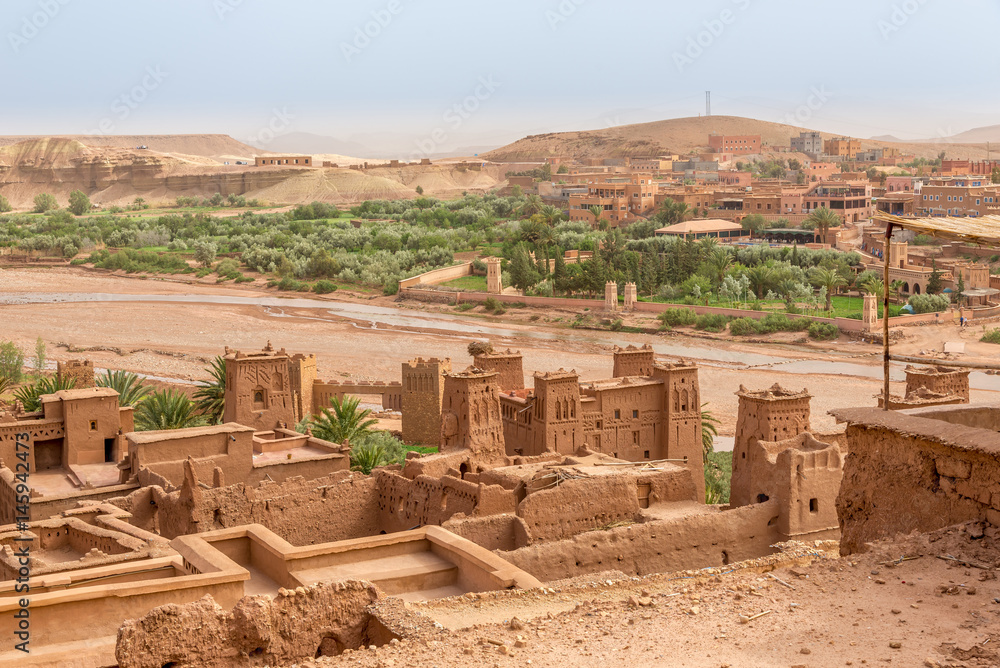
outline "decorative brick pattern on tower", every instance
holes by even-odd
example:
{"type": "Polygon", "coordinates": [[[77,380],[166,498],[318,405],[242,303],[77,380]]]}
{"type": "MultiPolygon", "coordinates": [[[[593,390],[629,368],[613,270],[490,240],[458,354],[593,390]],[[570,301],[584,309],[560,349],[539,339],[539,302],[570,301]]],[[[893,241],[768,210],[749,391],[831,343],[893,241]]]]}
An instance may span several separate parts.
{"type": "Polygon", "coordinates": [[[317,367],[315,354],[306,355],[296,354],[289,359],[289,381],[292,393],[294,416],[294,422],[297,423],[313,414],[314,405],[313,400],[313,388],[317,378],[317,367]]]}
{"type": "Polygon", "coordinates": [[[524,389],[524,380],[522,356],[521,352],[513,352],[509,349],[505,352],[493,352],[474,355],[473,367],[486,371],[496,371],[499,375],[499,386],[503,391],[524,389]]]}
{"type": "Polygon", "coordinates": [[[637,287],[635,283],[626,283],[624,290],[624,311],[633,311],[638,300],[637,295],[637,287]]]}
{"type": "Polygon", "coordinates": [[[75,379],[73,389],[84,389],[96,387],[94,366],[90,360],[71,360],[66,362],[57,362],[57,377],[62,381],[70,379],[75,379]]]}
{"type": "Polygon", "coordinates": [[[862,321],[864,330],[868,332],[874,331],[878,328],[880,321],[878,317],[878,297],[873,294],[864,294],[862,321]]]}
{"type": "Polygon", "coordinates": [[[617,283],[613,282],[607,282],[605,290],[605,310],[612,312],[618,312],[618,290],[617,283]]]}
{"type": "Polygon", "coordinates": [[[527,455],[542,454],[546,452],[556,452],[560,454],[573,454],[584,444],[581,400],[579,377],[575,371],[560,370],[556,372],[534,374],[534,403],[529,411],[530,420],[537,423],[534,433],[535,440],[530,452],[520,453],[527,455]]]}
{"type": "Polygon", "coordinates": [[[487,372],[471,367],[464,372],[444,375],[444,393],[442,399],[440,429],[440,449],[442,453],[469,450],[481,461],[504,461],[505,449],[499,397],[498,376],[497,372],[487,372]]]}
{"type": "Polygon", "coordinates": [[[731,507],[747,505],[756,501],[753,490],[752,472],[755,464],[753,458],[758,450],[753,447],[758,440],[772,442],[785,441],[810,430],[810,404],[811,396],[806,389],[799,392],[788,391],[776,384],[772,388],[762,391],[750,391],[741,385],[737,395],[739,399],[738,417],[733,456],[730,502],[731,507]]]}
{"type": "Polygon", "coordinates": [[[698,500],[703,503],[705,497],[700,388],[697,365],[682,360],[675,364],[661,364],[654,367],[652,378],[663,381],[662,412],[662,425],[655,437],[659,442],[658,455],[654,459],[686,460],[685,464],[674,460],[676,465],[682,465],[691,470],[694,483],[698,492],[698,500]]]}
{"type": "Polygon", "coordinates": [[[487,267],[487,292],[490,294],[502,294],[503,291],[501,265],[501,258],[490,257],[486,259],[487,267]]]}
{"type": "Polygon", "coordinates": [[[645,377],[652,376],[655,363],[653,349],[648,343],[639,348],[630,345],[626,348],[617,347],[614,351],[614,359],[613,378],[619,378],[633,376],[641,376],[645,377]]]}
{"type": "Polygon", "coordinates": [[[441,427],[441,410],[444,387],[443,376],[451,372],[451,361],[447,359],[441,360],[434,358],[426,360],[420,358],[402,364],[402,424],[403,440],[409,443],[421,443],[428,446],[435,446],[440,443],[441,427]]]}
{"type": "Polygon", "coordinates": [[[272,430],[282,424],[291,428],[295,423],[295,406],[290,380],[289,366],[290,358],[283,348],[276,352],[269,342],[264,350],[258,353],[227,352],[225,356],[226,375],[225,405],[223,422],[233,422],[262,431],[272,430]]]}
{"type": "Polygon", "coordinates": [[[941,395],[956,395],[962,398],[962,403],[970,403],[969,369],[961,369],[938,366],[921,367],[907,366],[905,370],[906,376],[906,392],[908,396],[916,393],[922,388],[941,395]]]}

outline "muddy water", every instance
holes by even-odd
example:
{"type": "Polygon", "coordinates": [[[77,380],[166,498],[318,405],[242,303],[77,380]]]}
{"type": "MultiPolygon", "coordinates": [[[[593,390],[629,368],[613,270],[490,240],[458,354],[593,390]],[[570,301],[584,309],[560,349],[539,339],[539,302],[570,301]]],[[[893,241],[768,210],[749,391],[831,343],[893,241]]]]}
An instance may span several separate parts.
{"type": "MultiPolygon", "coordinates": [[[[370,322],[372,328],[384,325],[407,328],[431,329],[464,336],[473,335],[528,338],[548,341],[561,340],[592,344],[624,346],[635,342],[610,332],[548,331],[541,329],[515,329],[461,319],[446,313],[406,311],[389,307],[303,298],[251,297],[215,295],[141,295],[102,293],[7,293],[0,296],[0,305],[108,302],[144,302],[233,305],[265,307],[267,313],[275,317],[286,317],[282,310],[287,308],[323,310],[331,315],[370,322]]],[[[711,365],[737,369],[752,368],[799,375],[822,374],[850,376],[878,379],[882,377],[882,365],[843,361],[798,359],[713,347],[710,343],[651,341],[657,354],[694,359],[711,365]]],[[[1000,377],[974,371],[970,376],[970,384],[974,389],[1000,391],[1000,377]]],[[[903,365],[894,365],[890,378],[895,381],[904,381],[903,365]]],[[[795,346],[782,346],[785,351],[794,352],[795,346]]],[[[841,353],[846,361],[855,355],[841,353]]]]}

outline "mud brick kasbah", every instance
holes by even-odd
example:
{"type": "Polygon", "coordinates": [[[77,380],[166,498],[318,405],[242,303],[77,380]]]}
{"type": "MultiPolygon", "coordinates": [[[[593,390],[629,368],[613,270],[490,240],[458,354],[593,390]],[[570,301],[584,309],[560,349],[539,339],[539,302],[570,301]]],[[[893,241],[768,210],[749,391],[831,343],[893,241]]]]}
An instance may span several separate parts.
{"type": "Polygon", "coordinates": [[[352,383],[319,379],[315,355],[278,350],[269,343],[260,351],[225,350],[226,386],[223,425],[157,432],[133,432],[133,412],[112,389],[88,386],[94,369],[85,359],[59,365],[59,374],[82,380],[83,387],[43,397],[37,413],[15,407],[0,414],[0,523],[0,633],[14,633],[18,540],[31,545],[33,653],[27,665],[83,665],[162,666],[199,657],[264,656],[274,665],[387,643],[432,624],[406,606],[450,597],[532,589],[560,580],[613,570],[632,577],[689,569],[720,568],[781,552],[783,541],[840,540],[845,555],[898,532],[931,531],[965,520],[1000,526],[1000,465],[993,453],[1000,416],[996,407],[969,405],[968,373],[943,367],[907,368],[907,410],[843,409],[836,416],[848,424],[846,433],[812,433],[809,390],[740,388],[730,503],[706,506],[699,368],[681,359],[661,360],[649,346],[616,348],[608,360],[610,378],[583,382],[573,369],[539,370],[526,377],[519,351],[478,352],[468,364],[419,357],[402,364],[400,378],[352,383]],[[351,444],[327,442],[292,428],[340,396],[380,395],[385,408],[402,413],[402,438],[439,450],[364,474],[350,469],[351,444]],[[27,448],[32,484],[28,523],[18,526],[17,448],[27,448]],[[294,634],[278,633],[269,620],[288,613],[297,619],[294,634]],[[877,482],[891,469],[894,485],[877,482]]]}

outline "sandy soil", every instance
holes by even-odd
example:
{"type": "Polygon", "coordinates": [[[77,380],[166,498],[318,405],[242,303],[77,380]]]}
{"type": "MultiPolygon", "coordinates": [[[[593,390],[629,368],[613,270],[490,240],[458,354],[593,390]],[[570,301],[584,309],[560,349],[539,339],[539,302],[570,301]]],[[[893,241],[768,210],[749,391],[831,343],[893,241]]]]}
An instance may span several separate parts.
{"type": "Polygon", "coordinates": [[[607,666],[611,665],[755,668],[850,666],[1000,666],[1000,596],[996,568],[1000,564],[995,536],[972,540],[963,526],[924,536],[915,536],[879,544],[867,554],[844,558],[802,544],[789,555],[743,562],[722,575],[717,570],[628,578],[607,574],[555,584],[545,590],[494,592],[414,605],[410,608],[443,624],[439,633],[299,664],[303,666],[607,666]],[[946,555],[987,567],[982,569],[939,558],[946,555]],[[767,613],[743,624],[740,620],[767,613]]]}
{"type": "MultiPolygon", "coordinates": [[[[839,342],[832,353],[817,346],[762,345],[692,338],[675,334],[662,336],[571,330],[529,320],[543,311],[508,312],[507,319],[459,316],[447,307],[339,292],[329,300],[332,308],[347,302],[394,308],[398,314],[426,318],[406,327],[372,329],[371,320],[345,318],[321,309],[276,308],[253,305],[158,303],[58,303],[3,306],[2,338],[16,341],[30,354],[39,335],[47,343],[51,361],[86,357],[100,368],[123,369],[188,381],[209,378],[204,368],[210,359],[222,353],[225,346],[247,350],[260,349],[269,341],[292,352],[316,352],[321,379],[398,380],[402,362],[418,357],[450,357],[458,369],[472,362],[465,349],[470,341],[485,338],[480,327],[501,327],[511,335],[490,337],[496,348],[521,349],[529,384],[532,371],[575,368],[584,380],[607,378],[612,372],[611,346],[651,342],[713,347],[730,352],[737,361],[742,354],[763,354],[791,360],[845,361],[878,367],[877,347],[839,342]],[[847,344],[856,356],[846,360],[840,354],[847,344]]],[[[825,433],[838,428],[826,411],[848,405],[873,405],[882,381],[854,376],[784,372],[779,369],[727,368],[706,363],[701,366],[702,398],[722,421],[720,434],[734,433],[739,384],[758,389],[778,383],[796,389],[807,387],[813,394],[812,429],[825,433]]],[[[283,294],[274,291],[194,281],[144,279],[100,273],[77,268],[0,270],[0,293],[108,293],[142,295],[202,295],[276,298],[283,294]]],[[[973,331],[941,326],[913,328],[915,339],[899,345],[900,352],[928,348],[934,341],[973,337],[973,331]]],[[[973,391],[973,401],[997,400],[996,392],[973,391]]],[[[560,314],[544,311],[547,320],[560,314]]]]}

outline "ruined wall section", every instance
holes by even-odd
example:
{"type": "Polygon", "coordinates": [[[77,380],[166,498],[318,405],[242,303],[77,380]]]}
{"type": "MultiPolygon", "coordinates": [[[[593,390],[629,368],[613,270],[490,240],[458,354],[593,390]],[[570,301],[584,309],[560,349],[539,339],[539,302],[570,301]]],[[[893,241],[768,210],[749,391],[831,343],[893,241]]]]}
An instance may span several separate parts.
{"type": "Polygon", "coordinates": [[[143,617],[126,621],[119,632],[115,658],[122,668],[158,668],[176,665],[197,665],[212,668],[260,665],[289,665],[294,662],[339,654],[344,648],[357,649],[372,642],[370,627],[373,618],[368,607],[379,599],[379,594],[370,583],[352,582],[322,583],[299,591],[279,593],[277,597],[251,596],[242,598],[231,611],[225,610],[209,597],[181,606],[166,606],[154,609],[143,617]]]}
{"type": "Polygon", "coordinates": [[[513,493],[500,487],[468,482],[456,477],[447,476],[436,478],[421,476],[411,479],[390,471],[382,469],[374,472],[377,482],[378,522],[382,530],[390,533],[408,530],[427,525],[441,525],[456,514],[483,516],[514,512],[516,502],[513,493]]]}
{"type": "Polygon", "coordinates": [[[807,390],[799,392],[788,391],[776,384],[768,390],[752,391],[741,385],[737,393],[739,404],[733,458],[730,503],[732,507],[747,505],[754,502],[756,493],[753,489],[752,473],[754,466],[752,455],[753,447],[757,440],[773,442],[784,441],[810,430],[810,396],[807,390]]]}
{"type": "Polygon", "coordinates": [[[836,416],[850,423],[847,432],[851,453],[845,462],[843,483],[836,503],[842,533],[841,552],[847,554],[864,551],[866,543],[914,531],[927,532],[967,521],[982,520],[1000,528],[1000,437],[994,425],[987,429],[922,417],[947,409],[918,409],[903,413],[873,409],[849,409],[834,412],[836,416]]]}
{"type": "Polygon", "coordinates": [[[778,504],[770,502],[733,510],[690,515],[676,521],[660,520],[580,534],[566,540],[536,544],[511,551],[497,551],[499,556],[544,582],[613,570],[636,576],[681,570],[724,565],[773,553],[771,546],[780,539],[777,529],[778,504]]]}
{"type": "Polygon", "coordinates": [[[943,367],[920,367],[908,366],[905,370],[906,376],[906,395],[915,394],[923,387],[933,393],[944,396],[951,395],[956,395],[962,398],[962,403],[968,404],[970,400],[969,369],[962,369],[943,367]]]}
{"type": "Polygon", "coordinates": [[[307,355],[297,354],[291,357],[288,364],[289,382],[291,387],[294,418],[295,424],[317,412],[314,408],[313,388],[318,376],[316,358],[314,354],[307,355]]]}
{"type": "Polygon", "coordinates": [[[184,535],[249,524],[261,524],[294,545],[306,545],[371,536],[380,533],[377,481],[374,477],[348,472],[340,473],[313,480],[290,480],[281,484],[265,483],[255,486],[241,484],[209,489],[185,487],[168,493],[157,487],[144,488],[129,496],[108,500],[113,504],[133,514],[132,523],[144,529],[154,531],[169,539],[184,535]]]}

